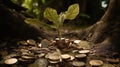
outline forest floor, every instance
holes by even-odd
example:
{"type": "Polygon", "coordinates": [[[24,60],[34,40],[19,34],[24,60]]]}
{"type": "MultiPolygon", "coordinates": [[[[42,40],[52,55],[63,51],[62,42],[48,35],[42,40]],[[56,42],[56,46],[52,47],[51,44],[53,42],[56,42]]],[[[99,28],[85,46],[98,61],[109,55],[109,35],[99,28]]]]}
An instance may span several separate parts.
{"type": "Polygon", "coordinates": [[[13,39],[9,41],[4,42],[0,42],[0,67],[120,67],[120,55],[116,52],[104,52],[96,53],[97,49],[93,49],[95,48],[99,48],[99,46],[94,46],[94,44],[93,43],[81,40],[79,40],[79,38],[73,33],[78,33],[83,29],[79,29],[77,28],[71,29],[74,27],[69,27],[65,28],[65,26],[63,31],[62,29],[63,34],[66,34],[62,37],[65,37],[65,39],[62,44],[62,45],[58,43],[57,44],[57,40],[55,40],[56,35],[55,31],[48,31],[46,32],[52,35],[53,35],[53,39],[52,37],[51,40],[47,39],[41,39],[36,41],[32,39],[23,40],[19,39],[13,39]],[[64,42],[65,40],[65,44],[64,42]],[[67,35],[68,34],[70,35],[67,35]]]}

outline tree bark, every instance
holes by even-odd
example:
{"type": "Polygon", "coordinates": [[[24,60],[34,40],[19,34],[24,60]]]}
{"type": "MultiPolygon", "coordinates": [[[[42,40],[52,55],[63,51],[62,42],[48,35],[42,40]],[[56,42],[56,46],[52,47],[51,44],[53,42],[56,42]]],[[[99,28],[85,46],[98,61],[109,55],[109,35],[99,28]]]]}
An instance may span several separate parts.
{"type": "MultiPolygon", "coordinates": [[[[109,50],[115,51],[119,51],[120,49],[119,50],[120,44],[120,26],[119,28],[120,24],[120,18],[119,20],[120,16],[120,12],[119,14],[120,10],[120,0],[110,0],[109,5],[107,10],[100,20],[101,21],[99,21],[95,24],[90,27],[86,31],[82,32],[85,33],[85,37],[84,37],[85,39],[92,42],[96,44],[97,48],[98,51],[102,51],[103,52],[108,50],[109,53],[109,50]]],[[[83,40],[83,37],[81,37],[82,38],[83,40]]],[[[81,35],[83,36],[83,34],[81,35]]]]}
{"type": "Polygon", "coordinates": [[[24,22],[25,18],[23,15],[13,10],[6,7],[5,5],[1,4],[0,5],[0,40],[7,39],[7,38],[11,38],[26,39],[30,38],[37,39],[39,37],[46,38],[47,36],[48,35],[44,33],[43,30],[41,30],[29,25],[24,22]]]}

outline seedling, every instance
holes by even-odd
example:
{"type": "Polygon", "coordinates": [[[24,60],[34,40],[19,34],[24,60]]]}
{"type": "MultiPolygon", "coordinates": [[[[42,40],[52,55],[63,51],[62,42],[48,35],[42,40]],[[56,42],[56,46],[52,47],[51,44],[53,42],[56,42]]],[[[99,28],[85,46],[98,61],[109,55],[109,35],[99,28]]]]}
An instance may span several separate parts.
{"type": "Polygon", "coordinates": [[[53,26],[52,24],[51,27],[57,30],[58,36],[60,40],[62,36],[61,34],[61,30],[63,26],[63,24],[66,19],[71,20],[75,19],[76,17],[79,13],[79,4],[74,4],[69,6],[67,11],[63,12],[62,12],[58,15],[56,10],[52,8],[49,7],[45,9],[44,13],[44,17],[48,19],[49,21],[53,22],[53,26]]]}

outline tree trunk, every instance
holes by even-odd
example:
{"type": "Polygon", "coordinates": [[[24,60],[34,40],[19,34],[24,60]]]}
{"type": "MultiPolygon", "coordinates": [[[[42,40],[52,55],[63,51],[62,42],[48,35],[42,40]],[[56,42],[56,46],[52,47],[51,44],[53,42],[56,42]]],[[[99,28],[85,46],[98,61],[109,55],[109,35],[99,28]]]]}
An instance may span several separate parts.
{"type": "Polygon", "coordinates": [[[3,40],[9,38],[13,38],[26,39],[30,38],[37,39],[39,37],[41,37],[46,38],[47,36],[48,35],[44,33],[43,30],[38,29],[25,23],[24,21],[25,17],[21,14],[13,10],[6,7],[5,5],[1,4],[0,5],[0,40],[3,40]]]}
{"type": "Polygon", "coordinates": [[[84,38],[87,40],[95,43],[97,47],[96,47],[98,51],[100,51],[104,52],[108,50],[109,53],[110,50],[115,51],[119,51],[120,49],[119,50],[120,42],[120,18],[119,20],[120,16],[120,12],[119,14],[120,10],[120,0],[110,0],[109,5],[107,10],[100,20],[101,21],[99,21],[95,24],[85,31],[84,30],[85,36],[84,38]]]}

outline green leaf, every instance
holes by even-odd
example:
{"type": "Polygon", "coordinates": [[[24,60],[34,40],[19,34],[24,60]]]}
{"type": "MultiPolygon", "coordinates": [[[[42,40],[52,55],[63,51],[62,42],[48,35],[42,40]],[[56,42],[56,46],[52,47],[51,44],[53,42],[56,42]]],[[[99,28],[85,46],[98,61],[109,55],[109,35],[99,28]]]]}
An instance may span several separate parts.
{"type": "Polygon", "coordinates": [[[56,25],[49,25],[49,27],[53,29],[57,29],[56,25]]]}
{"type": "Polygon", "coordinates": [[[25,22],[26,23],[39,29],[43,24],[42,25],[42,21],[41,23],[38,19],[34,19],[28,18],[24,20],[25,22]]]}
{"type": "Polygon", "coordinates": [[[32,3],[33,5],[33,0],[24,0],[22,6],[26,8],[30,11],[31,11],[33,7],[32,3]]]}
{"type": "Polygon", "coordinates": [[[59,15],[58,15],[56,10],[52,8],[46,8],[44,12],[44,17],[46,18],[50,21],[54,23],[56,23],[58,19],[59,15]]]}
{"type": "Polygon", "coordinates": [[[43,4],[47,1],[45,0],[41,0],[43,4]]]}
{"type": "Polygon", "coordinates": [[[66,19],[73,20],[79,13],[79,4],[74,4],[70,6],[69,6],[68,10],[66,12],[66,19]]]}
{"type": "Polygon", "coordinates": [[[66,14],[62,12],[59,14],[58,22],[63,23],[66,18],[66,14]]]}

